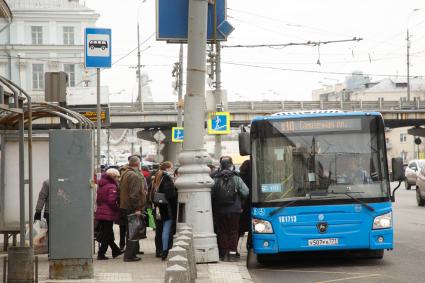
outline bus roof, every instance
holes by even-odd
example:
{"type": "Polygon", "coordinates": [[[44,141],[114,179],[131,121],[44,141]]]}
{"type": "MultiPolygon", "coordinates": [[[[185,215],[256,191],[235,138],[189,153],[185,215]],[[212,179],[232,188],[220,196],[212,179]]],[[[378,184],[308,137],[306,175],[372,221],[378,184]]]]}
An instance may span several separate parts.
{"type": "Polygon", "coordinates": [[[339,117],[362,116],[381,116],[381,113],[377,112],[371,112],[351,111],[329,110],[314,110],[310,111],[305,111],[283,112],[278,113],[268,116],[260,116],[253,118],[252,122],[258,121],[271,120],[281,120],[299,118],[299,119],[304,118],[311,118],[334,117],[339,117]]]}

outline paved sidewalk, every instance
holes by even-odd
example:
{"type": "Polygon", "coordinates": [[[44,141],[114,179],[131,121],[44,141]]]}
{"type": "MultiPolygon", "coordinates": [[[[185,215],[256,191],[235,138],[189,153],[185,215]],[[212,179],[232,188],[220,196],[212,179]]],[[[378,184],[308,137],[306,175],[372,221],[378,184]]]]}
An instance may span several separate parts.
{"type": "MultiPolygon", "coordinates": [[[[49,268],[47,255],[39,255],[39,283],[54,283],[58,282],[69,283],[73,282],[86,283],[102,283],[106,282],[127,283],[137,282],[150,283],[164,282],[166,263],[155,257],[154,231],[149,230],[147,239],[141,240],[141,249],[146,253],[142,256],[142,260],[138,262],[123,262],[122,256],[112,260],[110,249],[106,255],[111,259],[102,261],[96,260],[96,255],[93,256],[94,260],[93,262],[95,275],[95,279],[77,280],[52,280],[48,279],[49,268]]],[[[242,257],[239,263],[227,263],[222,262],[213,264],[197,264],[198,276],[196,282],[203,283],[240,283],[253,282],[245,266],[245,261],[246,253],[242,253],[242,257]]],[[[0,276],[2,271],[0,267],[0,276]]]]}

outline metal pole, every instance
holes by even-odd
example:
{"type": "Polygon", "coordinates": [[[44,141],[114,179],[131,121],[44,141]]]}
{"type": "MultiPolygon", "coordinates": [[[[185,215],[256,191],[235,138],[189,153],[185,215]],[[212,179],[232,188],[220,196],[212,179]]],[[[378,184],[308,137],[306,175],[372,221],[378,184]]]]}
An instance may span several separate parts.
{"type": "Polygon", "coordinates": [[[112,129],[108,128],[107,135],[107,157],[108,167],[110,164],[110,142],[111,130],[112,129]]]}
{"type": "Polygon", "coordinates": [[[206,165],[210,160],[209,156],[203,148],[203,144],[205,132],[204,124],[205,118],[205,85],[206,63],[207,19],[208,0],[189,0],[188,46],[187,73],[187,87],[185,99],[185,113],[184,117],[185,135],[183,146],[183,151],[179,156],[181,167],[179,171],[182,175],[175,181],[178,189],[179,205],[179,212],[183,213],[183,222],[193,225],[194,241],[197,262],[202,263],[218,261],[218,253],[216,236],[213,229],[211,201],[211,188],[214,182],[209,176],[209,169],[206,165]]]}
{"type": "MultiPolygon", "coordinates": [[[[216,43],[216,58],[215,63],[216,67],[215,72],[216,70],[216,80],[214,98],[217,112],[223,110],[222,107],[221,81],[221,44],[218,40],[216,43]]],[[[222,139],[221,135],[215,135],[215,141],[214,154],[216,159],[218,160],[222,155],[222,139]]]]}
{"type": "Polygon", "coordinates": [[[410,40],[409,31],[407,28],[407,35],[406,39],[407,41],[407,101],[410,101],[410,40]]]}
{"type": "MultiPolygon", "coordinates": [[[[183,100],[182,101],[183,95],[183,55],[183,44],[180,44],[179,58],[178,73],[178,107],[177,126],[179,127],[183,127],[183,104],[182,106],[183,100]]],[[[182,149],[182,143],[178,143],[176,146],[176,151],[177,156],[181,153],[182,149]]]]}
{"type": "Polygon", "coordinates": [[[5,159],[6,149],[5,134],[1,134],[1,156],[0,163],[1,165],[0,180],[0,224],[3,228],[4,223],[5,203],[5,166],[6,164],[5,159]]]}
{"type": "Polygon", "coordinates": [[[143,105],[142,90],[141,71],[141,61],[140,42],[140,32],[139,23],[138,21],[137,27],[137,31],[138,49],[138,64],[137,68],[138,76],[138,97],[140,104],[140,108],[142,112],[144,109],[143,105]]]}
{"type": "MultiPolygon", "coordinates": [[[[32,141],[32,105],[31,98],[27,96],[28,110],[28,138],[27,136],[28,144],[28,174],[29,196],[29,235],[33,235],[33,223],[32,219],[33,207],[33,170],[32,165],[33,167],[32,152],[33,148],[32,141]]],[[[30,243],[30,247],[33,247],[33,237],[29,237],[30,243]]]]}
{"type": "Polygon", "coordinates": [[[97,68],[97,152],[97,173],[99,174],[101,171],[101,160],[100,156],[101,148],[101,115],[100,96],[100,68],[97,68]]]}
{"type": "Polygon", "coordinates": [[[25,247],[25,239],[24,234],[25,236],[25,172],[24,161],[25,163],[24,156],[24,141],[25,143],[24,136],[24,114],[22,113],[19,118],[19,188],[20,220],[20,247],[25,247]]]}
{"type": "Polygon", "coordinates": [[[133,141],[134,135],[134,129],[131,129],[131,144],[130,142],[131,146],[131,155],[134,155],[134,139],[133,141]]]}

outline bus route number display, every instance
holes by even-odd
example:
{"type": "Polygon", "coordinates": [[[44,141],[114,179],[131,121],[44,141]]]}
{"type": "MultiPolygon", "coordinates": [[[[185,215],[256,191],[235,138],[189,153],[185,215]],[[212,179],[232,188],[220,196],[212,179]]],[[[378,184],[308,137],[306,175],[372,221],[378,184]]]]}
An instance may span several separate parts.
{"type": "Polygon", "coordinates": [[[294,120],[274,122],[274,127],[280,130],[280,132],[286,133],[297,132],[314,132],[335,131],[339,131],[344,130],[348,131],[357,130],[361,130],[361,119],[342,119],[338,120],[294,120]]]}

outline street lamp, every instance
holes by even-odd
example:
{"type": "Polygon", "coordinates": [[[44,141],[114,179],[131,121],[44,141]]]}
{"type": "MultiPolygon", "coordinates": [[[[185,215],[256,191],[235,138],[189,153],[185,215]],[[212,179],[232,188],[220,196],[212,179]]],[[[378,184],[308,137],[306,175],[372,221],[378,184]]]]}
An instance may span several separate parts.
{"type": "Polygon", "coordinates": [[[411,16],[416,12],[422,10],[422,8],[414,8],[409,14],[407,20],[407,31],[406,35],[407,51],[407,101],[410,101],[410,37],[411,37],[409,33],[409,24],[411,16]]]}
{"type": "Polygon", "coordinates": [[[141,73],[141,64],[140,59],[141,55],[140,48],[140,25],[139,23],[140,9],[142,5],[142,4],[146,2],[146,0],[142,0],[138,7],[137,18],[137,35],[138,47],[138,51],[137,55],[138,57],[137,74],[138,78],[138,97],[140,104],[140,110],[143,111],[143,105],[142,92],[141,73]]]}

